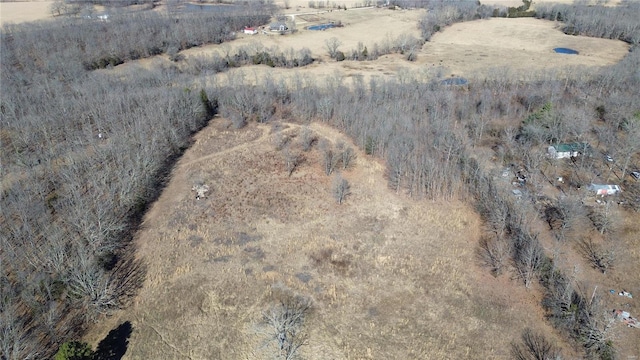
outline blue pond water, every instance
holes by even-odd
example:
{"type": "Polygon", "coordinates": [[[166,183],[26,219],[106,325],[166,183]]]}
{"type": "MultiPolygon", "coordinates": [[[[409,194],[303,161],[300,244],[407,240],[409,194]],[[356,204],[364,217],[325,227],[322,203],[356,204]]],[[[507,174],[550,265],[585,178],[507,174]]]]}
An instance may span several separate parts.
{"type": "Polygon", "coordinates": [[[445,79],[440,82],[441,85],[466,85],[468,82],[468,80],[464,78],[460,77],[455,77],[451,78],[445,79]]]}
{"type": "Polygon", "coordinates": [[[579,54],[579,52],[575,50],[568,48],[559,47],[553,49],[556,53],[565,54],[579,54]]]}
{"type": "Polygon", "coordinates": [[[333,24],[327,23],[329,24],[323,24],[310,26],[306,29],[311,30],[324,30],[335,27],[335,25],[333,24]]]}

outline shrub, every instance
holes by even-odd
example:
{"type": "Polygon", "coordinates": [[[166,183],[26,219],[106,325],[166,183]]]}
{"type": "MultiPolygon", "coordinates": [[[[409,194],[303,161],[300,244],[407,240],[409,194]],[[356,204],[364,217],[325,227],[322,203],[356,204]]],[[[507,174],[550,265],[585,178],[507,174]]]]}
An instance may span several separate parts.
{"type": "Polygon", "coordinates": [[[55,355],[54,360],[91,360],[93,356],[94,352],[87,343],[75,341],[70,341],[62,344],[58,351],[55,355]]]}

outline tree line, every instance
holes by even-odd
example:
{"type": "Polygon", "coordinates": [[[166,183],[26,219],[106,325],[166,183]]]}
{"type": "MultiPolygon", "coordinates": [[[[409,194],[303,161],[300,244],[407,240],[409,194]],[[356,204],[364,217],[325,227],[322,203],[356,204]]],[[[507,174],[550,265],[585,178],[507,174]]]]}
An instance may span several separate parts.
{"type": "Polygon", "coordinates": [[[203,127],[216,111],[214,90],[194,85],[193,77],[170,66],[138,71],[134,76],[124,79],[105,72],[95,72],[93,62],[116,56],[117,62],[164,52],[170,44],[183,48],[209,42],[217,43],[232,39],[232,33],[249,22],[261,23],[270,17],[270,8],[246,7],[236,14],[165,14],[143,13],[111,17],[108,23],[64,17],[50,22],[6,26],[0,35],[3,94],[0,104],[2,119],[1,137],[0,248],[0,351],[3,359],[49,359],[63,342],[79,337],[87,325],[125,304],[144,279],[144,264],[136,262],[130,241],[145,209],[158,195],[171,164],[189,145],[191,135],[203,127]]]}

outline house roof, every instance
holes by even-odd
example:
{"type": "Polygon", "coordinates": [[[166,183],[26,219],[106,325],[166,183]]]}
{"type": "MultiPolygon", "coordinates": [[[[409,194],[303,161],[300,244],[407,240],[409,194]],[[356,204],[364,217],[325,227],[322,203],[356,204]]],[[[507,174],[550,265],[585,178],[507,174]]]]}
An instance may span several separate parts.
{"type": "Polygon", "coordinates": [[[557,152],[582,152],[587,151],[590,149],[590,145],[587,143],[579,143],[575,142],[577,143],[567,143],[559,144],[554,146],[557,152]]]}
{"type": "Polygon", "coordinates": [[[619,191],[620,189],[621,188],[617,185],[601,184],[590,184],[588,188],[591,190],[615,190],[619,191]]]}

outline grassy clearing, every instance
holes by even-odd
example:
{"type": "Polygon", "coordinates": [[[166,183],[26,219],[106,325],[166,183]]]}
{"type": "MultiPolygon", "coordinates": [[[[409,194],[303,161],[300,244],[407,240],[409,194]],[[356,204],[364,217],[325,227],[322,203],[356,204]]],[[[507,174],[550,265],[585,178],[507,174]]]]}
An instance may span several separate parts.
{"type": "MultiPolygon", "coordinates": [[[[134,306],[112,319],[132,319],[134,329],[126,359],[158,358],[177,359],[186,357],[231,359],[262,356],[265,342],[258,325],[262,314],[282,292],[311,297],[314,309],[304,325],[309,339],[299,354],[314,359],[367,358],[424,358],[505,357],[509,342],[535,311],[535,300],[514,304],[498,293],[486,290],[489,282],[501,281],[479,275],[473,253],[481,225],[471,209],[459,203],[428,203],[411,201],[387,189],[382,165],[358,151],[356,165],[342,174],[352,185],[352,196],[341,206],[331,198],[331,177],[324,176],[317,148],[308,153],[306,162],[289,178],[269,135],[270,127],[252,125],[242,130],[227,131],[225,120],[216,120],[198,135],[194,147],[181,159],[165,192],[149,212],[138,238],[139,256],[149,263],[149,276],[134,306]],[[196,200],[190,189],[195,181],[210,185],[207,200],[196,200]],[[486,330],[504,331],[507,323],[510,332],[499,336],[486,330]]],[[[314,123],[312,130],[321,138],[348,140],[334,130],[314,123]]],[[[298,127],[290,123],[284,131],[297,135],[298,127]]],[[[531,294],[520,292],[522,299],[530,298],[531,294]]]]}

